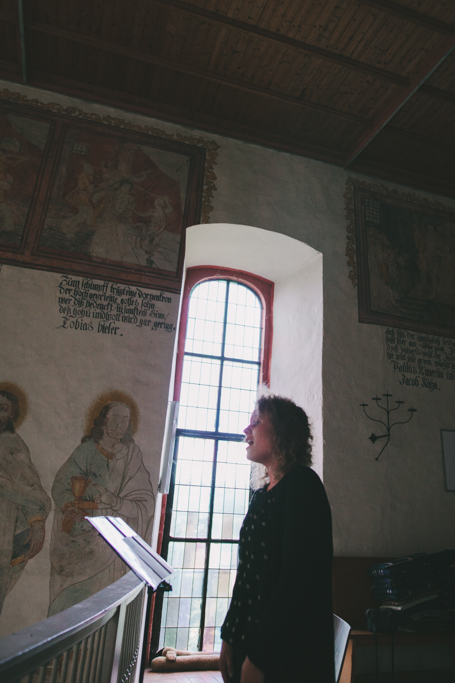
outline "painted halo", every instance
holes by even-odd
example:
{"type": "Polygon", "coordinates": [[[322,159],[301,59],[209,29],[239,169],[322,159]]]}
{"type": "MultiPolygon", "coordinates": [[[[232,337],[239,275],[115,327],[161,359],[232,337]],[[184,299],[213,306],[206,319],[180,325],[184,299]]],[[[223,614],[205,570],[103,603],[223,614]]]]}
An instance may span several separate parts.
{"type": "Polygon", "coordinates": [[[140,414],[138,406],[136,402],[130,394],[119,390],[110,390],[101,395],[91,404],[86,413],[85,430],[85,434],[89,435],[94,425],[94,421],[104,406],[109,403],[116,402],[126,404],[130,410],[130,417],[132,433],[136,432],[140,422],[140,414]]]}

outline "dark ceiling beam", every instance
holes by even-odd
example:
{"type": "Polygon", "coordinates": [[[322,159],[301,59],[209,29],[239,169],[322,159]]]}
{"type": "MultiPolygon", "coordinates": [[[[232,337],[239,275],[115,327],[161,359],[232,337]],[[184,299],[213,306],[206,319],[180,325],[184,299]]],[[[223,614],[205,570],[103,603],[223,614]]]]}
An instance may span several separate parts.
{"type": "Polygon", "coordinates": [[[455,36],[451,35],[440,42],[437,49],[430,55],[414,77],[409,87],[397,93],[383,110],[370,131],[360,137],[356,145],[347,158],[345,163],[346,167],[354,161],[374,138],[387,124],[393,117],[431,75],[438,67],[451,53],[455,47],[455,36]]]}
{"type": "Polygon", "coordinates": [[[97,38],[63,29],[33,23],[28,25],[28,30],[48,35],[52,35],[57,37],[86,45],[101,50],[105,50],[144,62],[156,65],[233,87],[251,94],[258,94],[267,98],[290,103],[301,108],[311,109],[349,120],[367,127],[371,127],[371,120],[360,116],[308,101],[300,98],[278,93],[262,86],[258,86],[236,79],[216,74],[207,70],[202,69],[154,55],[137,49],[126,47],[97,38]]]}
{"type": "Polygon", "coordinates": [[[135,112],[167,122],[173,122],[177,124],[187,126],[226,137],[230,137],[298,155],[323,161],[340,166],[343,164],[343,155],[336,150],[306,143],[301,143],[292,138],[278,135],[265,131],[263,135],[257,128],[222,120],[218,117],[188,110],[127,93],[106,88],[95,84],[91,84],[57,76],[55,74],[34,70],[29,85],[86,100],[91,103],[96,102],[125,111],[126,115],[131,112],[135,112]]]}
{"type": "Polygon", "coordinates": [[[260,36],[274,42],[292,47],[321,60],[328,61],[339,66],[362,72],[383,80],[403,86],[408,86],[411,80],[401,75],[331,51],[297,40],[276,33],[272,31],[213,12],[189,4],[180,0],[151,0],[152,4],[157,4],[167,8],[171,7],[225,26],[229,26],[247,33],[260,36]]]}
{"type": "Polygon", "coordinates": [[[406,7],[390,0],[355,0],[360,4],[370,6],[385,13],[397,16],[408,22],[413,23],[443,34],[455,34],[455,26],[451,24],[446,23],[424,14],[406,7]]]}

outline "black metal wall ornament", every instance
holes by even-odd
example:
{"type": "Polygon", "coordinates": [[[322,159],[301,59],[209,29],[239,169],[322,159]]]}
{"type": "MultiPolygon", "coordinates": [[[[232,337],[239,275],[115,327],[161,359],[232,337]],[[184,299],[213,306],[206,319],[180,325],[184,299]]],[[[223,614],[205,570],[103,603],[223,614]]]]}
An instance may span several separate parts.
{"type": "Polygon", "coordinates": [[[385,443],[375,460],[377,461],[388,444],[391,436],[391,429],[397,425],[407,423],[412,419],[413,415],[417,410],[412,407],[407,409],[411,414],[407,420],[394,422],[395,423],[390,424],[390,414],[400,408],[405,402],[401,400],[396,400],[395,402],[398,406],[390,408],[389,405],[389,399],[393,397],[390,393],[384,393],[381,398],[377,396],[370,399],[376,402],[377,406],[386,413],[386,422],[382,420],[372,417],[366,412],[365,408],[369,405],[365,403],[359,404],[363,408],[364,412],[368,419],[378,422],[383,425],[387,432],[378,436],[373,433],[368,437],[373,444],[380,439],[387,438],[385,443]],[[382,401],[382,397],[386,397],[386,407],[380,405],[380,401],[382,401]]]}

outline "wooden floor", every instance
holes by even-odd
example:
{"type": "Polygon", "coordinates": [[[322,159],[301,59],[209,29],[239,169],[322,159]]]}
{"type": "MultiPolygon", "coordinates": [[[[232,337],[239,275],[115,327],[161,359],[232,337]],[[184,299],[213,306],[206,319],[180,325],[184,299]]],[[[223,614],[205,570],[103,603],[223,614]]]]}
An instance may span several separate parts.
{"type": "Polygon", "coordinates": [[[154,673],[150,671],[146,671],[144,675],[144,683],[223,683],[221,673],[218,671],[182,672],[168,673],[154,673]]]}

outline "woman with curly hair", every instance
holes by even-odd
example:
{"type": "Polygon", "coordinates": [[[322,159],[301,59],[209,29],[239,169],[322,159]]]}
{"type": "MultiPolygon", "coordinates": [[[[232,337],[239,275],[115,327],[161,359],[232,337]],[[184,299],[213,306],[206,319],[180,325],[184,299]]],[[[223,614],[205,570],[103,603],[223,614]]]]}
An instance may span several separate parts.
{"type": "Polygon", "coordinates": [[[240,533],[238,570],[230,607],[221,630],[222,644],[220,667],[225,683],[333,683],[335,679],[331,583],[333,550],[330,508],[324,488],[318,476],[311,468],[311,433],[306,413],[290,400],[279,396],[268,396],[259,399],[244,433],[247,444],[247,459],[263,466],[267,473],[264,486],[254,493],[240,533]]]}

